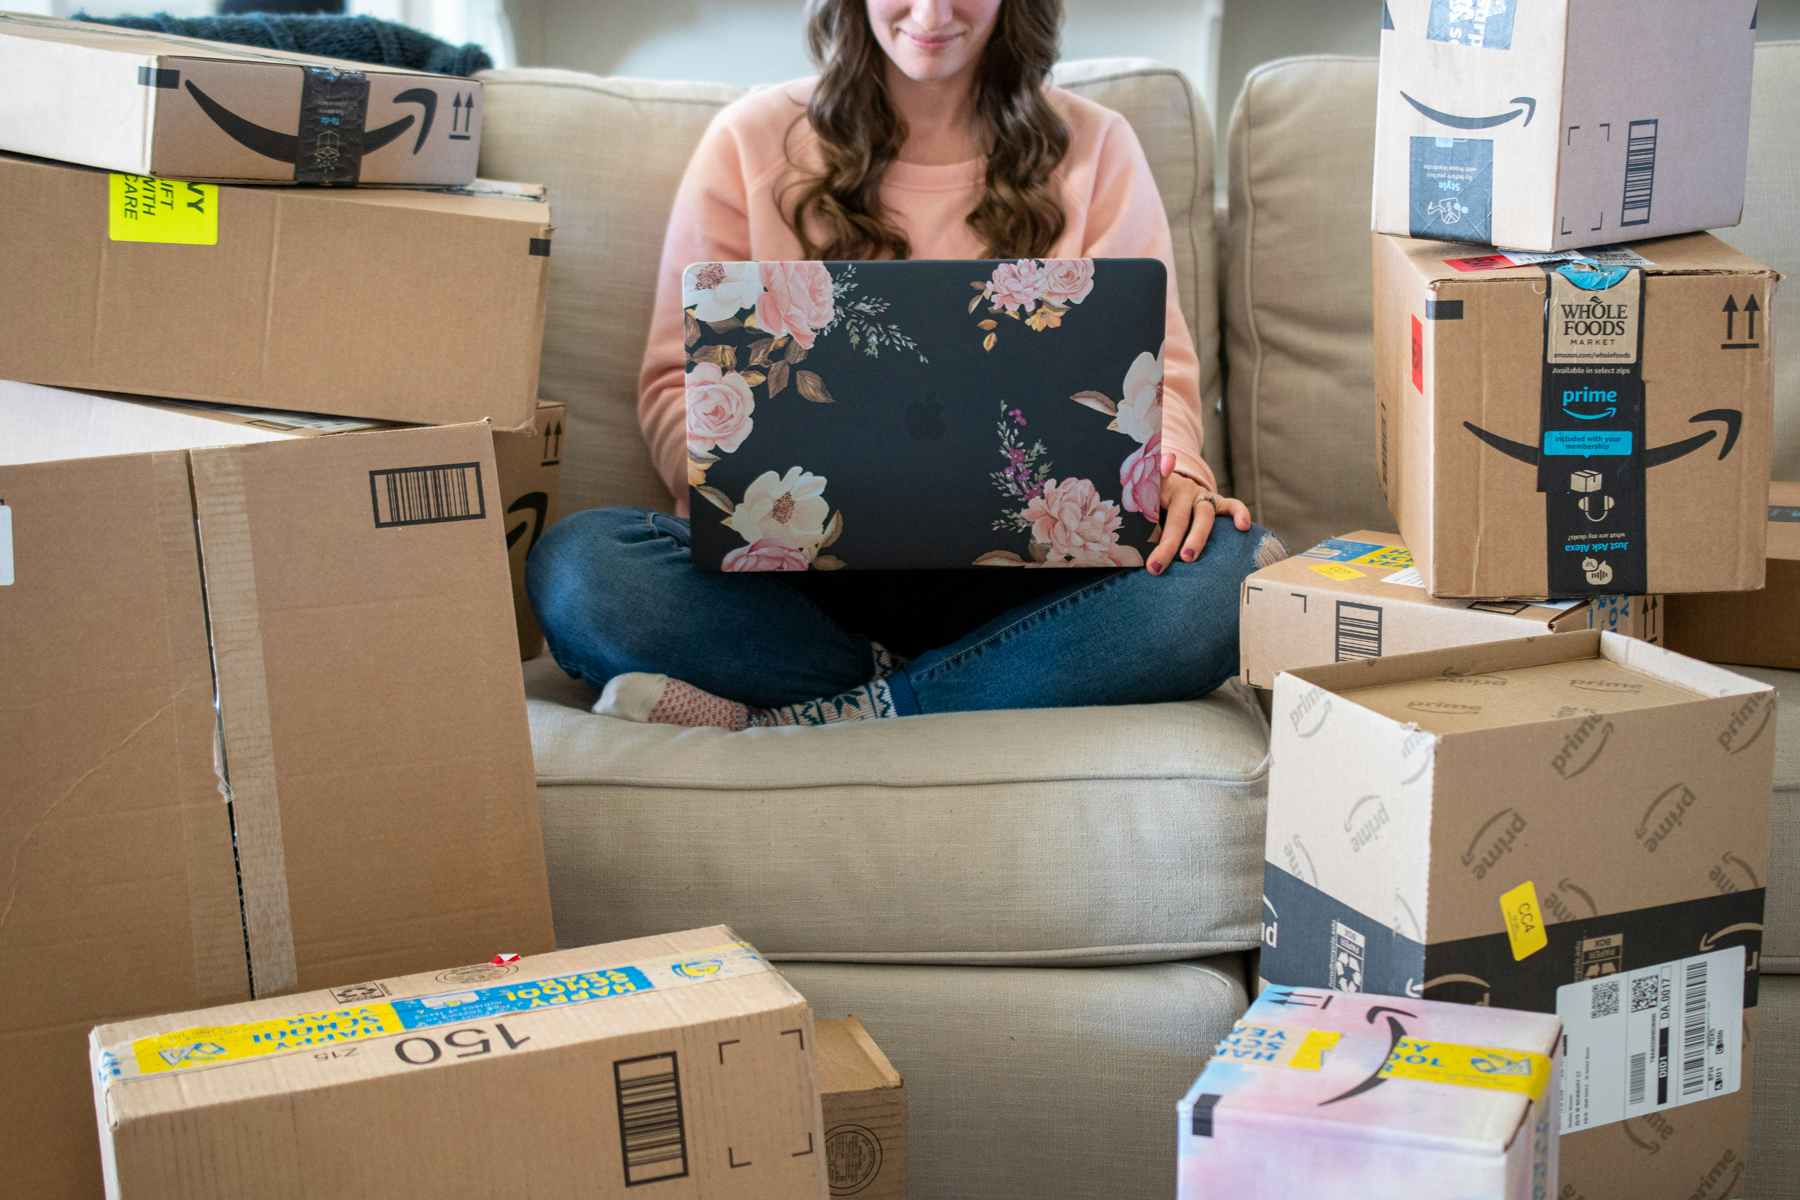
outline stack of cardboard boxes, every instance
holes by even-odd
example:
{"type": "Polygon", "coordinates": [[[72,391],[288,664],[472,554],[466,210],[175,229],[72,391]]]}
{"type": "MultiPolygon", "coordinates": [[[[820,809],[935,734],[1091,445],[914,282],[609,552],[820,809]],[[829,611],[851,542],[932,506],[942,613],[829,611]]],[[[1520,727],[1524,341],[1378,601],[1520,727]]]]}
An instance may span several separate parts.
{"type": "MultiPolygon", "coordinates": [[[[1399,533],[1347,532],[1248,579],[1242,594],[1243,678],[1271,696],[1273,733],[1260,976],[1266,990],[1187,1103],[1209,1105],[1208,1137],[1255,1139],[1321,1130],[1325,1116],[1389,1129],[1394,1144],[1446,1148],[1456,1122],[1406,1107],[1422,1073],[1455,1062],[1470,1090],[1439,1089],[1435,1103],[1474,1118],[1477,1096],[1541,1050],[1555,1076],[1536,1112],[1482,1127],[1500,1195],[1728,1197],[1744,1170],[1755,1045],[1775,697],[1770,688],[1653,643],[1727,662],[1790,662],[1796,494],[1767,478],[1772,434],[1771,271],[1698,230],[1735,224],[1741,215],[1755,1],[1517,6],[1512,0],[1388,0],[1384,4],[1373,218],[1377,470],[1399,533]],[[1516,1008],[1560,1020],[1560,1035],[1471,1047],[1422,1044],[1438,1001],[1516,1008]],[[1391,1026],[1361,1092],[1294,1081],[1310,1061],[1288,1038],[1391,1026]],[[1517,1166],[1534,1118],[1549,1119],[1562,1135],[1560,1175],[1517,1166]]],[[[1197,1141],[1200,1107],[1183,1110],[1184,1163],[1223,1160],[1197,1141]]],[[[1419,1196],[1462,1195],[1459,1171],[1421,1182],[1419,1196]]]]}

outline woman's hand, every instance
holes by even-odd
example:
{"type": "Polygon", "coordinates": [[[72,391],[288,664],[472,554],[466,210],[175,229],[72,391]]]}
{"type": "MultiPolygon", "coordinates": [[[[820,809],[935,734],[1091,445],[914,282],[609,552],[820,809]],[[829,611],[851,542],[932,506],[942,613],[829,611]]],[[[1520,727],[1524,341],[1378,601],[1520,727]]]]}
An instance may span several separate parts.
{"type": "Polygon", "coordinates": [[[1146,562],[1146,569],[1153,575],[1163,574],[1178,552],[1183,561],[1195,561],[1203,550],[1211,533],[1215,515],[1230,515],[1239,531],[1248,531],[1251,524],[1250,512],[1241,501],[1216,494],[1192,477],[1175,472],[1175,455],[1165,453],[1161,458],[1161,503],[1163,514],[1161,538],[1146,562]]]}

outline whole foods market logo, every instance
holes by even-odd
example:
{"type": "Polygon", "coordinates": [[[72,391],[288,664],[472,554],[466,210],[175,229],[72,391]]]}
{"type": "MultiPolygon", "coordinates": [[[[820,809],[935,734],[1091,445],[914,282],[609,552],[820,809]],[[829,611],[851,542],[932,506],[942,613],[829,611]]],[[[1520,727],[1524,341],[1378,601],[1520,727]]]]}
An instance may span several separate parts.
{"type": "Polygon", "coordinates": [[[1312,687],[1304,694],[1289,715],[1290,724],[1300,738],[1309,738],[1317,734],[1324,724],[1330,712],[1330,697],[1322,688],[1312,687]]]}
{"type": "Polygon", "coordinates": [[[1698,800],[1686,783],[1676,783],[1659,794],[1647,808],[1635,831],[1636,838],[1649,853],[1655,853],[1661,844],[1680,828],[1698,800]]]}
{"type": "Polygon", "coordinates": [[[1479,827],[1461,858],[1462,864],[1471,871],[1477,881],[1483,880],[1496,864],[1513,851],[1519,837],[1528,827],[1525,817],[1516,808],[1508,807],[1497,811],[1479,827]]]}
{"type": "Polygon", "coordinates": [[[1551,760],[1552,769],[1564,780],[1572,779],[1582,774],[1598,760],[1613,733],[1614,725],[1599,714],[1588,714],[1564,738],[1551,760]]]}
{"type": "Polygon", "coordinates": [[[1370,794],[1362,797],[1353,804],[1344,821],[1344,829],[1353,853],[1376,841],[1391,821],[1384,802],[1378,794],[1370,794]]]}
{"type": "MultiPolygon", "coordinates": [[[[1560,270],[1552,276],[1552,297],[1548,333],[1549,362],[1636,361],[1639,323],[1639,288],[1617,286],[1628,278],[1626,270],[1617,268],[1605,271],[1575,271],[1572,276],[1560,270]]],[[[1575,389],[1590,395],[1567,395],[1563,406],[1570,415],[1599,420],[1607,407],[1617,408],[1617,398],[1604,395],[1605,389],[1575,389]]]]}
{"type": "Polygon", "coordinates": [[[1718,742],[1728,754],[1740,753],[1757,742],[1773,718],[1775,708],[1767,693],[1750,696],[1733,714],[1726,727],[1717,737],[1718,742]]]}

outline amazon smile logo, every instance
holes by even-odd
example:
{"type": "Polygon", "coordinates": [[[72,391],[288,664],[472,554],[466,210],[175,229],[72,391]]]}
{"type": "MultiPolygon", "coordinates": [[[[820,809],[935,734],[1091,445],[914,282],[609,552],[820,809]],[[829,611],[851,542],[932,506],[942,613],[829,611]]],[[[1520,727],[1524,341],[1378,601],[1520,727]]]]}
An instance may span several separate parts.
{"type": "Polygon", "coordinates": [[[1426,981],[1421,988],[1422,992],[1444,991],[1450,994],[1435,998],[1457,1003],[1464,1003],[1480,1006],[1489,1006],[1491,996],[1491,983],[1480,976],[1466,973],[1452,973],[1438,976],[1426,981]]]}
{"type": "Polygon", "coordinates": [[[1416,700],[1408,703],[1405,708],[1412,711],[1442,715],[1461,716],[1476,715],[1483,711],[1483,706],[1435,700],[1416,700]]]}
{"type": "Polygon", "coordinates": [[[1747,881],[1750,889],[1762,887],[1755,872],[1745,860],[1733,852],[1727,851],[1721,857],[1719,862],[1710,868],[1709,879],[1720,894],[1729,894],[1742,890],[1743,885],[1739,881],[1740,874],[1747,881]]]}
{"type": "Polygon", "coordinates": [[[1390,1037],[1389,1051],[1371,1074],[1351,1088],[1318,1104],[1322,1107],[1338,1103],[1370,1091],[1386,1081],[1390,1063],[1398,1051],[1407,1031],[1398,1018],[1405,1017],[1416,1019],[1416,1013],[1385,1005],[1374,1005],[1365,1012],[1366,1022],[1374,1026],[1378,1017],[1385,1015],[1390,1037]]]}
{"type": "MultiPolygon", "coordinates": [[[[1534,468],[1540,465],[1541,452],[1538,447],[1513,440],[1487,430],[1469,421],[1464,421],[1462,426],[1480,441],[1504,455],[1534,468]]],[[[1663,446],[1645,450],[1642,456],[1643,465],[1647,469],[1677,460],[1704,447],[1720,435],[1718,430],[1709,430],[1693,437],[1663,446]]],[[[1724,435],[1718,458],[1722,461],[1732,452],[1741,429],[1742,413],[1736,410],[1717,409],[1700,412],[1688,420],[1691,425],[1714,421],[1724,427],[1724,435]]]]}
{"type": "Polygon", "coordinates": [[[1300,738],[1309,738],[1317,734],[1324,724],[1330,713],[1330,698],[1322,688],[1312,687],[1304,694],[1289,715],[1290,724],[1300,738]]]}
{"type": "MultiPolygon", "coordinates": [[[[185,80],[183,86],[204,114],[222,131],[245,148],[266,158],[298,165],[301,137],[269,128],[244,118],[216,100],[191,80],[185,80]]],[[[432,128],[438,96],[428,88],[410,88],[394,96],[395,103],[418,105],[419,115],[409,114],[376,129],[361,131],[361,156],[373,153],[398,139],[416,124],[420,126],[411,151],[415,156],[420,152],[432,128]]]]}
{"type": "Polygon", "coordinates": [[[1528,96],[1513,97],[1507,103],[1520,106],[1505,112],[1491,115],[1470,117],[1450,113],[1431,107],[1403,91],[1399,94],[1415,110],[1433,122],[1447,127],[1464,130],[1478,130],[1496,128],[1524,116],[1521,128],[1529,126],[1535,113],[1536,99],[1528,96]]]}
{"type": "Polygon", "coordinates": [[[1770,703],[1768,693],[1761,693],[1750,697],[1733,714],[1726,728],[1718,736],[1717,741],[1727,753],[1734,755],[1743,751],[1756,742],[1769,725],[1774,715],[1774,705],[1770,703]]]}
{"type": "Polygon", "coordinates": [[[1635,831],[1635,836],[1649,853],[1655,853],[1661,844],[1683,824],[1686,816],[1698,800],[1695,794],[1685,783],[1677,783],[1666,789],[1655,798],[1646,810],[1635,831]]]}
{"type": "Polygon", "coordinates": [[[1527,821],[1520,811],[1510,806],[1497,811],[1478,828],[1468,848],[1461,857],[1462,864],[1471,871],[1476,881],[1481,881],[1515,846],[1519,837],[1528,827],[1527,821]]]}
{"type": "Polygon", "coordinates": [[[1578,777],[1593,765],[1605,749],[1614,728],[1612,723],[1597,713],[1589,713],[1566,735],[1551,761],[1552,768],[1561,779],[1568,780],[1578,777]]]}
{"type": "Polygon", "coordinates": [[[1377,840],[1391,821],[1384,802],[1378,794],[1370,794],[1362,797],[1353,804],[1344,821],[1344,829],[1354,853],[1377,840]]]}

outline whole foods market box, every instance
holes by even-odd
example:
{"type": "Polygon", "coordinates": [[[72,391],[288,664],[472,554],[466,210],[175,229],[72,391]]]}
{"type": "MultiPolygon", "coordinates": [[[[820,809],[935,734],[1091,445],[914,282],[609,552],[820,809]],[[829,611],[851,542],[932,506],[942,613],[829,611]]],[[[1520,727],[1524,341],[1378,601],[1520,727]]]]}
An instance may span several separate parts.
{"type": "Polygon", "coordinates": [[[1558,1073],[1561,1024],[1555,1016],[1396,997],[1293,988],[1266,988],[1218,1045],[1210,1062],[1178,1107],[1178,1198],[1205,1200],[1220,1196],[1305,1196],[1322,1200],[1358,1200],[1378,1196],[1455,1200],[1477,1195],[1498,1200],[1544,1200],[1558,1196],[1558,1073]]]}
{"type": "Polygon", "coordinates": [[[1541,4],[1528,0],[1383,0],[1374,178],[1375,231],[1537,251],[1551,251],[1732,226],[1740,222],[1744,202],[1757,0],[1589,0],[1541,4]]]}
{"type": "Polygon", "coordinates": [[[1659,598],[1598,595],[1576,600],[1457,601],[1430,597],[1410,552],[1396,534],[1359,530],[1329,539],[1301,553],[1253,573],[1242,585],[1240,612],[1240,675],[1246,683],[1266,690],[1281,671],[1342,661],[1574,630],[1601,629],[1657,641],[1661,623],[1659,598]]]}
{"type": "Polygon", "coordinates": [[[83,458],[80,438],[58,447],[0,437],[0,746],[0,1028],[11,1082],[0,1090],[0,1152],[8,1162],[8,1188],[33,1197],[92,1197],[100,1180],[84,1039],[95,1022],[221,1003],[553,946],[542,845],[488,427],[476,424],[83,458]]]}
{"type": "Polygon", "coordinates": [[[228,186],[152,179],[0,154],[0,260],[8,267],[0,286],[0,377],[61,386],[393,421],[445,424],[487,419],[504,430],[529,425],[535,410],[551,234],[549,209],[540,186],[480,181],[466,189],[310,189],[228,186]]]}
{"type": "Polygon", "coordinates": [[[811,1015],[804,1000],[760,955],[723,926],[521,958],[516,955],[399,978],[369,979],[297,995],[99,1026],[91,1033],[92,1085],[108,1197],[233,1200],[248,1195],[568,1195],[623,1197],[643,1194],[769,1200],[827,1196],[811,1015]]]}
{"type": "Polygon", "coordinates": [[[480,147],[482,84],[471,79],[21,13],[0,13],[0,77],[7,79],[8,103],[0,108],[0,149],[140,175],[269,183],[465,185],[474,180],[480,147]]]}
{"type": "Polygon", "coordinates": [[[1769,493],[1766,583],[1757,591],[1671,597],[1668,612],[1669,647],[1706,661],[1800,670],[1800,482],[1773,482],[1769,493]]]}
{"type": "Polygon", "coordinates": [[[1706,234],[1638,244],[1600,259],[1517,264],[1518,255],[1480,255],[1447,243],[1374,236],[1377,473],[1396,521],[1431,595],[1474,599],[1749,590],[1762,586],[1772,420],[1772,294],[1779,276],[1706,234]]]}
{"type": "Polygon", "coordinates": [[[1393,995],[1557,1013],[1568,1037],[1562,1079],[1563,1184],[1584,1196],[1654,1193],[1670,1179],[1703,1178],[1723,1156],[1742,1162],[1747,1149],[1751,1067],[1769,837],[1775,698],[1770,687],[1616,633],[1578,632],[1318,667],[1279,675],[1274,689],[1261,977],[1272,985],[1393,995]]]}

